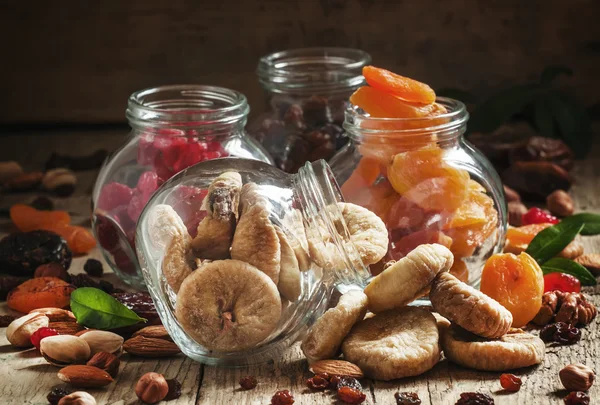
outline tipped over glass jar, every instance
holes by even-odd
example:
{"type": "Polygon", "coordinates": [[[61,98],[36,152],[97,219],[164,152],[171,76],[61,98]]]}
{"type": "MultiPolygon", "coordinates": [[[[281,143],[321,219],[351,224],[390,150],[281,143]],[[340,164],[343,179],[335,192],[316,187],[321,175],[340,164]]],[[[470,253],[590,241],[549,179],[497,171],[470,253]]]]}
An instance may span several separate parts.
{"type": "Polygon", "coordinates": [[[374,275],[381,272],[386,262],[400,259],[420,244],[437,243],[448,247],[455,256],[454,265],[450,271],[461,280],[478,287],[484,261],[493,254],[501,251],[505,238],[507,209],[499,177],[487,159],[463,138],[469,116],[464,104],[456,100],[440,97],[435,101],[444,114],[419,118],[374,118],[358,107],[353,105],[346,109],[344,127],[351,142],[331,159],[330,164],[346,200],[367,208],[374,212],[385,222],[389,237],[388,253],[381,262],[369,268],[374,275]]]}
{"type": "MultiPolygon", "coordinates": [[[[139,289],[144,289],[143,279],[135,253],[135,227],[144,206],[158,187],[177,173],[198,162],[228,156],[256,159],[271,164],[271,159],[260,145],[243,131],[250,108],[243,94],[225,88],[197,85],[174,85],[147,89],[133,93],[128,100],[127,118],[132,129],[122,146],[112,154],[101,169],[93,191],[93,230],[105,259],[119,277],[128,284],[139,289]]],[[[180,189],[185,208],[194,211],[205,197],[195,190],[180,189]]],[[[188,227],[193,233],[200,219],[190,215],[186,218],[188,227]]]]}
{"type": "Polygon", "coordinates": [[[333,292],[365,288],[369,274],[366,266],[383,257],[387,243],[385,227],[375,215],[362,207],[345,204],[331,170],[323,160],[307,163],[294,175],[257,161],[225,158],[200,163],[174,176],[157,190],[142,213],[137,230],[136,247],[145,280],[166,330],[185,354],[195,360],[212,365],[240,366],[265,362],[276,357],[304,335],[315,320],[322,315],[333,292]],[[373,227],[363,225],[374,218],[383,240],[377,245],[373,245],[373,227]],[[190,217],[203,217],[194,236],[189,234],[186,225],[190,217]],[[190,195],[206,195],[198,211],[186,209],[189,201],[193,207],[195,200],[190,195]]]}

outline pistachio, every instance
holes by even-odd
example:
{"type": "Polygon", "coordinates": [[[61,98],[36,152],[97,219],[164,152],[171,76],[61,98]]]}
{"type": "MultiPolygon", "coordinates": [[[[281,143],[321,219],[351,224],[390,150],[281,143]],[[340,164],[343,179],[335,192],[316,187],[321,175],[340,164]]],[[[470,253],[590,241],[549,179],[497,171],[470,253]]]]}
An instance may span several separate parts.
{"type": "Polygon", "coordinates": [[[118,357],[122,354],[122,349],[124,341],[124,338],[112,332],[97,330],[93,330],[81,335],[80,338],[86,341],[89,346],[91,351],[91,355],[101,352],[105,352],[113,354],[118,357]]]}
{"type": "Polygon", "coordinates": [[[10,323],[6,330],[6,337],[11,344],[18,347],[29,347],[33,346],[30,339],[32,334],[38,329],[42,327],[47,327],[49,323],[49,318],[41,313],[31,313],[16,319],[10,323]]]}
{"type": "Polygon", "coordinates": [[[90,346],[83,338],[71,335],[57,335],[44,338],[40,343],[40,351],[42,355],[49,363],[60,367],[71,364],[84,364],[91,356],[90,346]]]}
{"type": "Polygon", "coordinates": [[[43,188],[54,193],[59,196],[65,197],[70,195],[74,192],[77,181],[76,175],[71,170],[64,168],[58,168],[49,170],[45,173],[42,179],[42,184],[43,188]]]}

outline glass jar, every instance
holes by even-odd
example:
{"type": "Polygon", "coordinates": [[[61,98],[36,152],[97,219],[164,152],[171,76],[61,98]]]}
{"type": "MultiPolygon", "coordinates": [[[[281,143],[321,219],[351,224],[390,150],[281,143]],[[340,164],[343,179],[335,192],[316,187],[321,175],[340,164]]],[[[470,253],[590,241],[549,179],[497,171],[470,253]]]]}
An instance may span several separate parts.
{"type": "Polygon", "coordinates": [[[469,116],[463,103],[447,98],[438,98],[437,103],[442,105],[448,112],[434,117],[416,118],[373,118],[355,105],[346,109],[344,127],[351,141],[330,162],[332,170],[339,182],[345,199],[374,211],[385,222],[389,235],[389,246],[387,255],[381,262],[370,267],[373,274],[379,273],[386,261],[399,259],[421,243],[437,243],[447,246],[456,257],[452,271],[456,276],[474,286],[478,287],[483,265],[489,256],[501,251],[505,239],[507,210],[500,178],[484,155],[468,143],[463,136],[469,116]]]}
{"type": "MultiPolygon", "coordinates": [[[[274,167],[261,162],[243,159],[218,159],[200,163],[176,175],[157,190],[142,213],[137,229],[136,246],[145,281],[163,323],[170,335],[186,355],[197,361],[213,365],[239,366],[261,363],[279,356],[292,344],[299,339],[327,308],[328,300],[333,291],[345,291],[355,288],[364,288],[369,274],[349,236],[348,231],[337,204],[343,199],[330,169],[324,161],[308,163],[295,174],[287,174],[274,167]],[[281,298],[282,312],[277,325],[265,340],[249,349],[241,351],[212,351],[198,343],[186,330],[176,316],[176,305],[186,281],[175,292],[162,270],[167,257],[177,259],[170,249],[173,239],[166,241],[163,232],[172,239],[176,233],[168,231],[175,221],[158,221],[158,213],[167,205],[173,208],[184,222],[196,214],[183,207],[196,201],[191,195],[206,195],[211,181],[221,174],[232,171],[239,173],[244,184],[256,183],[262,206],[268,211],[268,222],[283,232],[290,246],[295,246],[294,253],[300,267],[300,293],[293,302],[281,298]],[[314,249],[319,252],[321,268],[311,259],[314,249]],[[312,241],[309,250],[307,240],[312,241]],[[199,190],[190,194],[190,189],[199,190]],[[326,240],[329,248],[323,247],[326,240]]],[[[197,258],[188,256],[194,250],[186,244],[180,256],[191,265],[197,258]]],[[[241,214],[237,219],[236,234],[241,230],[246,208],[240,208],[241,214]]],[[[252,207],[255,199],[242,199],[239,206],[252,207]]],[[[227,243],[227,257],[234,254],[235,236],[232,244],[227,243]]],[[[199,268],[188,273],[187,278],[192,277],[203,271],[199,268]]],[[[265,249],[265,238],[259,238],[262,242],[255,249],[265,249]]],[[[193,306],[194,310],[204,314],[210,311],[193,306]]],[[[202,206],[200,213],[207,215],[206,206],[202,206]]],[[[211,263],[225,266],[224,260],[211,263]]],[[[215,297],[220,306],[229,306],[215,297]]],[[[226,312],[225,308],[219,307],[219,314],[226,312]]],[[[239,316],[231,309],[233,319],[239,316]]],[[[268,278],[273,290],[276,285],[268,278]]],[[[236,301],[226,297],[227,302],[236,301]]],[[[256,226],[252,232],[259,232],[256,226]]],[[[236,279],[245,278],[239,274],[236,279]]]]}
{"type": "MultiPolygon", "coordinates": [[[[135,226],[144,206],[154,192],[160,185],[178,172],[200,161],[229,156],[257,159],[269,163],[273,162],[262,147],[253,139],[247,136],[244,129],[249,111],[247,100],[243,94],[225,88],[197,85],[173,85],[142,90],[134,93],[129,97],[126,115],[132,130],[121,146],[109,157],[100,171],[93,190],[93,210],[92,223],[95,236],[105,259],[119,277],[134,288],[143,289],[143,279],[135,253],[135,226]]],[[[198,221],[190,217],[188,225],[192,233],[198,221]]]]}
{"type": "Polygon", "coordinates": [[[249,125],[249,131],[269,152],[273,156],[276,166],[287,172],[294,173],[307,161],[314,161],[320,159],[328,159],[347,142],[347,138],[343,133],[342,127],[344,112],[351,94],[359,87],[365,84],[361,68],[369,64],[371,60],[370,55],[360,50],[344,48],[306,48],[273,53],[260,59],[257,69],[259,80],[267,95],[267,111],[249,125]]]}

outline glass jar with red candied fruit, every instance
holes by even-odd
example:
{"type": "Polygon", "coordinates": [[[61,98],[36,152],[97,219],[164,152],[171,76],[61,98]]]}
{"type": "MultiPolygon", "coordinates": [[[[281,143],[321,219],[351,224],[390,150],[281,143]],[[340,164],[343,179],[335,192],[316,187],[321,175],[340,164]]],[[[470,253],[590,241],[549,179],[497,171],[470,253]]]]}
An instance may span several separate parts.
{"type": "MultiPolygon", "coordinates": [[[[175,85],[146,89],[133,93],[128,100],[127,118],[132,129],[122,146],[110,156],[100,172],[93,193],[93,230],[106,260],[121,279],[136,288],[144,288],[143,279],[136,257],[134,236],[136,224],[144,207],[158,187],[177,173],[199,162],[224,157],[241,157],[272,163],[272,159],[258,142],[247,135],[244,129],[249,111],[249,107],[245,96],[235,91],[220,87],[197,85],[175,85]]],[[[194,187],[180,187],[180,204],[175,207],[179,214],[188,219],[187,225],[192,236],[201,218],[190,214],[199,212],[205,192],[194,187]]]]}
{"type": "Polygon", "coordinates": [[[360,70],[371,61],[370,55],[358,49],[317,47],[315,48],[295,49],[272,53],[261,58],[256,71],[260,82],[266,93],[266,110],[249,127],[250,134],[262,143],[273,157],[278,168],[289,173],[296,173],[307,161],[328,160],[348,142],[342,127],[349,96],[365,82],[360,70]]]}

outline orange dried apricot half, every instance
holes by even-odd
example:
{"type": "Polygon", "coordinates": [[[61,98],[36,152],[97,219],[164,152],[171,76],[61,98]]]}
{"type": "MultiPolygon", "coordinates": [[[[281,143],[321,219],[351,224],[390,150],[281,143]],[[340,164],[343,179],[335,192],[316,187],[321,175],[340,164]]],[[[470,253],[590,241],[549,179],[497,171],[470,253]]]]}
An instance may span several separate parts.
{"type": "Polygon", "coordinates": [[[406,101],[423,104],[431,104],[435,101],[436,95],[432,88],[424,83],[405,77],[399,75],[384,69],[371,66],[365,66],[362,73],[368,84],[372,87],[393,95],[406,101]]]}
{"type": "Polygon", "coordinates": [[[368,209],[373,212],[385,222],[391,208],[399,197],[391,185],[386,179],[382,179],[376,184],[370,187],[358,190],[358,192],[346,195],[344,192],[345,200],[368,209]]]}
{"type": "Polygon", "coordinates": [[[348,179],[344,183],[341,188],[342,193],[345,195],[349,195],[361,192],[363,188],[371,186],[373,184],[380,174],[380,170],[378,162],[374,159],[366,157],[362,157],[354,170],[348,179]]]}
{"type": "MultiPolygon", "coordinates": [[[[363,86],[358,89],[351,95],[350,100],[351,103],[361,108],[371,116],[377,118],[417,118],[426,117],[433,113],[436,108],[432,105],[424,105],[411,103],[403,100],[393,95],[369,86],[363,86]]],[[[397,129],[401,129],[399,126],[397,129]]]]}
{"type": "Polygon", "coordinates": [[[481,279],[481,291],[496,300],[510,311],[513,316],[513,327],[523,327],[534,318],[541,307],[544,284],[543,273],[537,262],[526,253],[522,253],[517,256],[511,253],[493,255],[488,259],[483,269],[481,279]]]}
{"type": "Polygon", "coordinates": [[[389,251],[389,254],[393,260],[397,260],[405,256],[415,248],[423,244],[439,244],[444,246],[450,248],[453,242],[452,238],[449,237],[440,231],[428,230],[424,229],[410,234],[400,238],[400,239],[391,243],[389,251]]]}
{"type": "Polygon", "coordinates": [[[24,204],[16,204],[10,207],[10,216],[12,221],[21,232],[27,232],[35,230],[44,229],[49,226],[63,224],[69,224],[71,220],[70,215],[65,211],[41,211],[24,204]]]}
{"type": "Polygon", "coordinates": [[[467,266],[465,262],[464,261],[459,259],[455,259],[453,264],[449,271],[449,272],[461,281],[467,283],[468,283],[469,277],[469,271],[467,266]]]}
{"type": "Polygon", "coordinates": [[[59,278],[53,277],[40,277],[28,280],[18,286],[9,292],[7,299],[7,304],[9,308],[20,312],[27,313],[35,309],[48,307],[53,308],[64,308],[70,305],[70,296],[75,287],[59,278]]]}
{"type": "Polygon", "coordinates": [[[512,227],[507,230],[506,239],[506,243],[504,248],[504,252],[518,254],[526,250],[529,244],[538,233],[553,225],[550,223],[542,223],[538,224],[532,224],[519,227],[512,227]]]}

